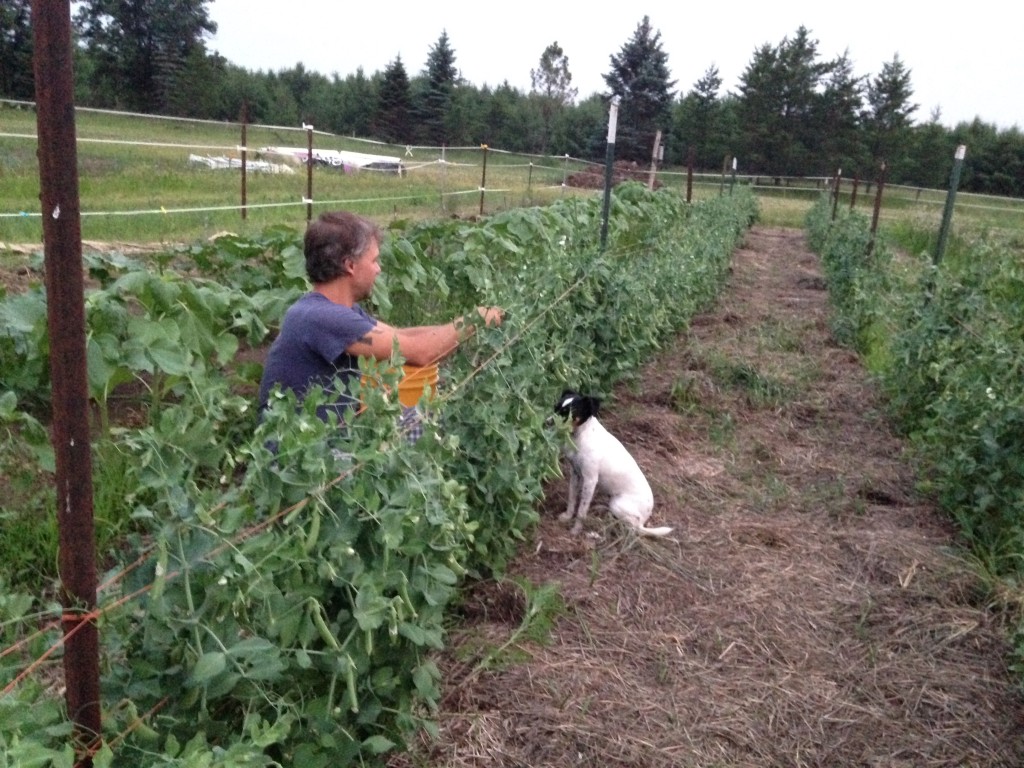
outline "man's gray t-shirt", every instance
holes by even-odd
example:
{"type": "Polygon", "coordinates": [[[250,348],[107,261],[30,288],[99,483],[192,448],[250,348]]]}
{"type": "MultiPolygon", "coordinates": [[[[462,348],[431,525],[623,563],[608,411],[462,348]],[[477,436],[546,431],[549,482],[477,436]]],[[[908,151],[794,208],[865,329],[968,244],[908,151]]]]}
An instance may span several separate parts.
{"type": "Polygon", "coordinates": [[[265,364],[259,392],[260,409],[265,409],[270,392],[275,385],[294,391],[300,401],[310,388],[318,385],[331,392],[335,391],[334,378],[340,378],[343,387],[334,403],[318,409],[318,415],[325,420],[330,411],[336,412],[341,421],[345,409],[355,401],[345,391],[351,378],[359,375],[358,359],[344,351],[353,343],[367,334],[378,323],[358,305],[351,307],[335,303],[320,293],[310,292],[301,297],[286,311],[279,334],[271,346],[265,364]]]}

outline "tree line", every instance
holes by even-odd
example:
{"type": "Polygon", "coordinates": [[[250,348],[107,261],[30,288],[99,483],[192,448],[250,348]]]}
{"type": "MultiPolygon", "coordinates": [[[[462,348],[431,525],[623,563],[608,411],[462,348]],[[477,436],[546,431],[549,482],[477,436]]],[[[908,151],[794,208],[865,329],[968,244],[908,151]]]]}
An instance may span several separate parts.
{"type": "MultiPolygon", "coordinates": [[[[947,128],[936,109],[925,121],[916,121],[910,68],[896,54],[873,76],[855,74],[848,52],[834,59],[823,59],[809,30],[802,26],[778,43],[756,47],[735,92],[723,92],[718,69],[713,65],[686,91],[675,89],[659,34],[646,15],[610,59],[609,70],[603,76],[608,91],[578,98],[566,53],[556,40],[542,50],[527,93],[508,84],[476,86],[461,77],[455,47],[444,30],[430,49],[421,70],[411,73],[399,54],[381,72],[322,75],[299,64],[279,71],[248,70],[207,49],[206,38],[217,30],[206,9],[210,0],[80,0],[74,14],[76,102],[80,105],[183,117],[283,125],[312,124],[322,130],[404,144],[439,146],[487,145],[505,150],[600,160],[605,158],[608,104],[611,95],[621,97],[615,157],[649,164],[659,131],[665,164],[679,166],[692,161],[698,170],[715,171],[736,156],[744,173],[773,176],[829,175],[841,168],[845,177],[876,178],[884,162],[888,182],[940,188],[947,185],[956,145],[969,146],[960,185],[963,190],[1024,197],[1024,137],[1018,127],[1003,130],[978,118],[947,128]]],[[[34,99],[30,0],[7,0],[0,8],[0,95],[17,99],[34,99]]]]}

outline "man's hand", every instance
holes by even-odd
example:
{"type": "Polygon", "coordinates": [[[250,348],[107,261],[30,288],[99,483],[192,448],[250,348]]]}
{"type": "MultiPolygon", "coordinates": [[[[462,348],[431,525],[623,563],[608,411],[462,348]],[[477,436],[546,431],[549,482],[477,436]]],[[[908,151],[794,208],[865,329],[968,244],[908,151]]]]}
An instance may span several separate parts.
{"type": "Polygon", "coordinates": [[[501,325],[505,315],[504,310],[498,307],[487,307],[481,306],[476,308],[487,327],[501,325]]]}

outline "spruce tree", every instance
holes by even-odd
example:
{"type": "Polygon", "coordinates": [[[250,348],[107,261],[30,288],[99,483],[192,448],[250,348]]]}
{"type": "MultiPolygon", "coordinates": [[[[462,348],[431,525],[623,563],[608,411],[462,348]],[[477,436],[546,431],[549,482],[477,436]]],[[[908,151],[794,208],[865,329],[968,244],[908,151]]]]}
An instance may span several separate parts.
{"type": "Polygon", "coordinates": [[[418,120],[417,133],[423,143],[435,146],[450,144],[449,118],[452,107],[454,91],[459,79],[455,64],[455,54],[450,44],[447,32],[443,31],[438,40],[431,48],[429,52],[421,91],[417,94],[416,105],[416,113],[418,120]]]}
{"type": "Polygon", "coordinates": [[[694,150],[694,160],[697,166],[704,169],[714,169],[719,165],[728,149],[722,132],[722,105],[719,95],[722,79],[716,66],[712,65],[694,85],[690,92],[680,99],[674,111],[671,155],[675,163],[684,164],[688,162],[690,148],[694,150]]]}
{"type": "Polygon", "coordinates": [[[670,124],[675,81],[669,79],[668,58],[661,45],[660,33],[653,30],[648,16],[644,16],[631,37],[622,47],[619,53],[611,55],[611,70],[603,76],[612,96],[619,95],[621,99],[618,115],[618,128],[615,153],[617,157],[643,162],[650,158],[655,136],[658,130],[668,131],[670,124]]]}
{"type": "Polygon", "coordinates": [[[835,62],[823,62],[818,59],[817,44],[805,27],[800,26],[792,38],[787,37],[777,46],[766,44],[759,48],[740,79],[740,125],[744,138],[743,156],[745,168],[755,172],[776,175],[801,175],[820,171],[817,149],[823,131],[824,107],[822,92],[825,80],[837,66],[835,62]]]}
{"type": "Polygon", "coordinates": [[[885,161],[898,172],[910,140],[911,116],[919,106],[911,102],[913,91],[911,84],[911,72],[896,53],[891,62],[884,64],[880,73],[869,81],[867,94],[870,110],[867,116],[867,124],[873,157],[878,161],[885,161]]]}
{"type": "Polygon", "coordinates": [[[16,99],[27,100],[34,100],[33,56],[33,42],[30,21],[30,0],[6,0],[0,6],[0,96],[16,99]]]}
{"type": "Polygon", "coordinates": [[[412,106],[410,82],[400,55],[385,68],[380,84],[379,93],[378,110],[374,120],[376,136],[390,142],[411,143],[414,139],[412,121],[412,106]]]}
{"type": "Polygon", "coordinates": [[[864,78],[855,76],[847,51],[834,62],[833,69],[822,94],[822,110],[820,119],[818,152],[825,163],[830,163],[836,169],[842,169],[845,177],[870,178],[871,171],[864,145],[861,121],[864,98],[864,78]]]}
{"type": "Polygon", "coordinates": [[[209,0],[82,0],[74,17],[75,27],[91,63],[89,87],[94,105],[133,109],[146,112],[165,112],[173,101],[173,91],[190,57],[197,47],[205,52],[204,36],[216,32],[216,24],[210,19],[207,8],[209,0]]]}

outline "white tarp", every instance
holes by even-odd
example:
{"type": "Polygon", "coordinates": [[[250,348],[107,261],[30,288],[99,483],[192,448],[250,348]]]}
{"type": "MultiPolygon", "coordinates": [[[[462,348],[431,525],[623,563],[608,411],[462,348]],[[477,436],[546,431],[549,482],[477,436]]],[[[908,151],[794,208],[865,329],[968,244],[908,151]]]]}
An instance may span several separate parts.
{"type": "MultiPolygon", "coordinates": [[[[401,173],[402,168],[401,159],[397,157],[356,152],[313,148],[313,158],[315,162],[334,167],[342,168],[346,171],[355,170],[381,170],[401,173]]],[[[297,147],[280,147],[273,146],[261,148],[260,152],[265,155],[274,155],[288,158],[297,163],[302,164],[306,163],[308,156],[308,149],[297,147]]]]}
{"type": "MultiPolygon", "coordinates": [[[[213,169],[228,169],[241,168],[241,159],[227,156],[204,156],[189,154],[189,164],[200,165],[213,169]]],[[[273,163],[262,160],[256,160],[246,159],[246,169],[258,172],[295,174],[295,170],[287,164],[273,163]]]]}

